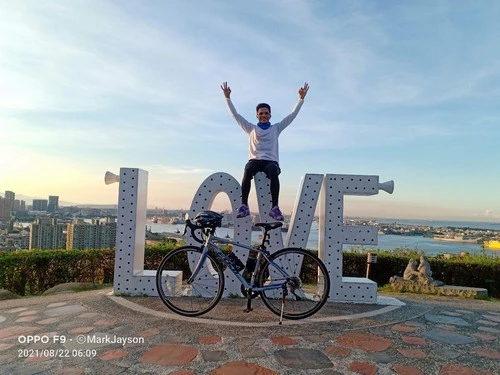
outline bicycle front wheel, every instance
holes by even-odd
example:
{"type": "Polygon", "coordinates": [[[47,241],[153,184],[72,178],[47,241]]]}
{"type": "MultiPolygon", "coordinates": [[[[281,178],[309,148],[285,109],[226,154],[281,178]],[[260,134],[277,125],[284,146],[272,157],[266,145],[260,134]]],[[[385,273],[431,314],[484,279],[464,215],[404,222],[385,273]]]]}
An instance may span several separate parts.
{"type": "Polygon", "coordinates": [[[265,286],[276,286],[276,289],[265,290],[260,293],[264,304],[274,313],[280,316],[283,308],[283,317],[287,319],[300,319],[308,317],[316,313],[326,303],[330,289],[330,282],[327,270],[323,262],[309,251],[298,248],[286,248],[276,252],[269,259],[284,272],[279,271],[271,262],[266,262],[259,275],[260,285],[265,286]]]}
{"type": "Polygon", "coordinates": [[[185,246],[174,250],[164,257],[159,265],[156,277],[156,282],[158,294],[162,301],[168,308],[174,312],[184,316],[196,316],[201,315],[211,310],[220,300],[224,286],[224,276],[221,267],[215,260],[211,254],[207,254],[206,258],[200,266],[200,269],[193,281],[188,283],[202,255],[202,251],[198,248],[193,246],[185,246]]]}

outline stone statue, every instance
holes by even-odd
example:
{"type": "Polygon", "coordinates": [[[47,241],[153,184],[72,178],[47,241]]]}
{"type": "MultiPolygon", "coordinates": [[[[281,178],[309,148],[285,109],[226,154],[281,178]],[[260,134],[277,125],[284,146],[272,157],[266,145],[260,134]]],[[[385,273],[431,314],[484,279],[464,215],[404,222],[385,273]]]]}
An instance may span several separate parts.
{"type": "Polygon", "coordinates": [[[420,259],[420,263],[418,267],[418,278],[420,282],[429,285],[440,286],[444,285],[444,283],[440,281],[434,280],[432,277],[432,273],[430,265],[426,256],[422,253],[421,254],[420,259]]]}
{"type": "Polygon", "coordinates": [[[417,263],[415,259],[410,259],[406,268],[404,271],[403,278],[405,280],[417,280],[419,276],[419,272],[417,270],[417,263]]]}

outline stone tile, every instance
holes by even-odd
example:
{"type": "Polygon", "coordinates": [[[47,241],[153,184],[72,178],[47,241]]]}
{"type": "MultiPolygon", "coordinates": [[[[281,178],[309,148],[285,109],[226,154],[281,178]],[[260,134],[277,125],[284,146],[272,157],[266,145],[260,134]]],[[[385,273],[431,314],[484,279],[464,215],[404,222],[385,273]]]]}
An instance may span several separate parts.
{"type": "Polygon", "coordinates": [[[87,310],[84,306],[77,304],[79,305],[70,305],[48,309],[44,312],[45,315],[53,317],[58,316],[73,314],[85,311],[87,311],[87,310]]]}
{"type": "Polygon", "coordinates": [[[272,337],[271,340],[275,345],[296,345],[298,341],[290,337],[272,337]]]}
{"type": "Polygon", "coordinates": [[[490,315],[483,315],[484,318],[491,321],[495,322],[500,323],[500,315],[488,314],[490,315]]]}
{"type": "Polygon", "coordinates": [[[228,359],[228,355],[226,351],[203,351],[202,349],[201,353],[203,360],[210,362],[215,362],[224,361],[228,359]]]}
{"type": "Polygon", "coordinates": [[[426,325],[423,323],[415,321],[407,321],[409,322],[405,322],[405,324],[411,326],[419,328],[426,328],[426,325]]]}
{"type": "Polygon", "coordinates": [[[414,358],[423,359],[427,358],[428,355],[426,353],[419,349],[409,349],[401,348],[396,350],[405,357],[408,358],[414,358]]]}
{"type": "Polygon", "coordinates": [[[479,324],[486,326],[491,326],[493,327],[498,325],[500,323],[492,322],[494,321],[484,320],[477,320],[476,323],[479,324]]]}
{"type": "Polygon", "coordinates": [[[455,310],[455,311],[462,314],[470,314],[468,315],[474,314],[474,312],[469,310],[464,310],[459,309],[455,310]]]}
{"type": "Polygon", "coordinates": [[[88,312],[86,313],[84,313],[77,316],[76,318],[80,318],[85,319],[90,318],[94,318],[99,315],[98,313],[88,312]]]}
{"type": "Polygon", "coordinates": [[[40,330],[40,328],[38,327],[26,326],[12,326],[6,328],[0,329],[0,339],[7,339],[16,338],[16,340],[19,336],[24,335],[30,334],[40,330]]]}
{"type": "Polygon", "coordinates": [[[425,375],[425,373],[421,371],[418,367],[405,365],[394,365],[393,368],[397,375],[425,375]]]}
{"type": "Polygon", "coordinates": [[[476,339],[472,337],[463,335],[455,332],[451,332],[443,330],[435,329],[423,332],[421,335],[431,340],[440,342],[448,344],[458,345],[469,344],[476,342],[476,339]]]}
{"type": "Polygon", "coordinates": [[[242,357],[247,358],[260,358],[265,357],[268,355],[267,354],[264,350],[260,348],[246,347],[247,348],[242,348],[239,350],[242,357]]]}
{"type": "Polygon", "coordinates": [[[431,351],[431,352],[434,357],[439,358],[454,359],[463,354],[458,351],[459,350],[455,350],[444,348],[436,348],[431,351]]]}
{"type": "Polygon", "coordinates": [[[128,355],[127,351],[120,349],[113,349],[115,350],[110,350],[103,353],[99,355],[99,358],[104,361],[107,361],[122,358],[128,355]]]}
{"type": "Polygon", "coordinates": [[[476,337],[479,339],[483,341],[492,341],[496,339],[496,337],[491,335],[480,333],[474,333],[470,335],[476,337]]]}
{"type": "Polygon", "coordinates": [[[479,370],[470,367],[466,367],[461,365],[455,364],[447,364],[442,367],[439,373],[439,375],[493,375],[493,373],[479,370]]]}
{"type": "Polygon", "coordinates": [[[462,316],[463,314],[459,312],[455,311],[456,312],[448,311],[440,311],[439,314],[450,316],[457,317],[462,316]]]}
{"type": "Polygon", "coordinates": [[[18,316],[22,317],[25,316],[35,315],[38,314],[38,311],[34,310],[27,310],[29,311],[24,311],[18,314],[18,316]]]}
{"type": "Polygon", "coordinates": [[[16,308],[6,311],[9,313],[10,313],[14,314],[19,312],[28,310],[28,308],[27,308],[19,307],[21,308],[16,308]]]}
{"type": "MultiPolygon", "coordinates": [[[[500,352],[496,350],[489,348],[475,348],[474,351],[478,356],[485,357],[493,359],[499,359],[500,361],[500,352]]],[[[500,369],[500,362],[499,364],[499,371],[500,369]]]]}
{"type": "Polygon", "coordinates": [[[500,312],[496,312],[488,311],[488,315],[489,314],[500,316],[500,312]]]}
{"type": "Polygon", "coordinates": [[[390,363],[394,360],[393,359],[387,352],[375,352],[373,353],[369,353],[367,357],[371,362],[380,363],[390,363]]]}
{"type": "Polygon", "coordinates": [[[364,375],[374,375],[376,374],[378,370],[377,366],[374,365],[370,363],[354,361],[350,363],[349,368],[351,371],[364,375]]]}
{"type": "Polygon", "coordinates": [[[412,336],[402,336],[401,338],[403,342],[407,343],[408,344],[414,345],[427,346],[428,344],[426,340],[424,338],[412,336]]]}
{"type": "Polygon", "coordinates": [[[184,345],[162,344],[153,347],[148,350],[139,358],[140,362],[148,364],[166,366],[182,366],[190,362],[198,355],[198,351],[193,347],[184,345]]]}
{"type": "Polygon", "coordinates": [[[338,357],[344,357],[348,356],[351,352],[351,349],[338,346],[330,346],[326,348],[325,347],[324,352],[327,354],[332,355],[338,357]]]}
{"type": "Polygon", "coordinates": [[[147,329],[143,331],[137,333],[137,336],[140,337],[151,337],[159,334],[160,333],[159,329],[153,328],[149,329],[147,329]]]}
{"type": "Polygon", "coordinates": [[[331,369],[326,369],[328,370],[324,370],[317,374],[320,375],[345,375],[341,373],[331,369]]]}
{"type": "Polygon", "coordinates": [[[39,321],[36,323],[43,325],[53,324],[58,322],[62,319],[60,318],[48,318],[39,321]]]}
{"type": "Polygon", "coordinates": [[[452,325],[444,324],[436,324],[435,327],[441,329],[443,329],[449,331],[456,331],[457,329],[457,327],[452,325]]]}
{"type": "Polygon", "coordinates": [[[349,333],[338,338],[337,342],[342,345],[362,349],[368,351],[385,351],[392,345],[392,341],[388,339],[368,334],[360,333],[349,333]]]}
{"type": "Polygon", "coordinates": [[[303,336],[303,338],[307,341],[311,343],[320,343],[328,341],[328,340],[325,336],[321,335],[311,335],[307,336],[303,336]]]}
{"type": "Polygon", "coordinates": [[[55,375],[83,375],[85,370],[84,368],[70,367],[65,368],[59,369],[54,372],[55,375]]]}
{"type": "Polygon", "coordinates": [[[391,327],[392,331],[411,333],[412,333],[416,332],[417,328],[416,327],[412,327],[405,324],[397,324],[391,327]]]}
{"type": "Polygon", "coordinates": [[[194,371],[188,370],[180,370],[178,371],[170,372],[169,375],[197,375],[194,371]]]}
{"type": "Polygon", "coordinates": [[[24,316],[26,317],[22,317],[14,321],[17,323],[30,322],[35,320],[39,318],[36,316],[24,316]]]}
{"type": "Polygon", "coordinates": [[[218,343],[222,341],[222,337],[218,336],[205,336],[203,337],[199,337],[198,342],[203,345],[214,344],[218,343]]]}
{"type": "Polygon", "coordinates": [[[4,322],[7,318],[4,316],[0,315],[0,323],[4,322]]]}
{"type": "Polygon", "coordinates": [[[8,349],[14,346],[14,344],[6,344],[0,343],[0,352],[8,349]]]}
{"type": "Polygon", "coordinates": [[[330,360],[325,354],[318,350],[298,348],[294,348],[290,349],[277,350],[274,354],[276,360],[282,365],[290,368],[299,369],[316,369],[329,368],[333,366],[332,362],[330,360]]]}
{"type": "Polygon", "coordinates": [[[188,370],[180,370],[178,371],[170,372],[169,375],[197,375],[194,371],[188,370]]]}
{"type": "Polygon", "coordinates": [[[91,326],[83,326],[85,327],[80,327],[74,328],[68,331],[69,334],[85,334],[90,332],[95,328],[91,326]]]}
{"type": "Polygon", "coordinates": [[[100,319],[94,322],[94,325],[99,326],[112,326],[118,323],[118,319],[114,319],[110,318],[108,319],[100,319]]]}
{"type": "Polygon", "coordinates": [[[425,318],[429,321],[435,323],[447,324],[461,326],[469,326],[470,324],[464,320],[460,318],[441,315],[429,314],[425,314],[425,318]]]}
{"type": "Polygon", "coordinates": [[[500,334],[500,329],[496,329],[496,328],[480,326],[479,328],[478,326],[478,330],[481,331],[487,332],[491,333],[500,334]]]}
{"type": "Polygon", "coordinates": [[[243,374],[262,375],[279,375],[279,373],[268,368],[260,366],[256,364],[242,361],[234,361],[225,364],[209,372],[208,375],[239,375],[243,374]]]}
{"type": "Polygon", "coordinates": [[[254,345],[255,341],[255,339],[246,337],[241,337],[243,338],[238,338],[233,342],[239,347],[245,347],[254,345]]]}
{"type": "Polygon", "coordinates": [[[46,306],[48,308],[52,308],[59,307],[67,305],[67,302],[59,302],[55,303],[52,303],[46,306]]]}

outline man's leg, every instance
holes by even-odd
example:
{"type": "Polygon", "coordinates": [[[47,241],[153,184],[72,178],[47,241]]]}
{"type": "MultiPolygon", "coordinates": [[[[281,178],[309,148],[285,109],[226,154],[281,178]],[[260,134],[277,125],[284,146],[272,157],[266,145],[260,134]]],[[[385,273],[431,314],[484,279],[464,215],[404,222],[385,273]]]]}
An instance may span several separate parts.
{"type": "Polygon", "coordinates": [[[251,215],[248,207],[248,199],[251,187],[251,181],[254,176],[258,170],[258,163],[254,160],[250,160],[245,166],[243,178],[242,183],[242,205],[238,211],[237,218],[245,217],[251,215]]]}
{"type": "Polygon", "coordinates": [[[264,171],[270,180],[270,187],[272,202],[272,209],[270,213],[270,216],[277,220],[285,220],[278,206],[279,194],[280,186],[279,177],[278,177],[281,171],[277,162],[268,162],[265,167],[264,171]]]}

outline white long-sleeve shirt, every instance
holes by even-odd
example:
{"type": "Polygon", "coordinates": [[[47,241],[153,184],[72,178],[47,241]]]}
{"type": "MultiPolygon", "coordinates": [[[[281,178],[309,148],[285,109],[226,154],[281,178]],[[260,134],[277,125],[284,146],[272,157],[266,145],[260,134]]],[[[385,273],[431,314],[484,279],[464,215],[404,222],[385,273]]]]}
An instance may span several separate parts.
{"type": "Polygon", "coordinates": [[[249,122],[239,114],[237,112],[232,102],[229,98],[225,98],[230,112],[240,126],[249,136],[249,160],[266,160],[279,162],[279,147],[278,138],[281,132],[294,120],[301,108],[304,101],[303,99],[299,99],[294,108],[292,113],[279,122],[271,125],[271,127],[265,130],[256,125],[249,122]]]}

